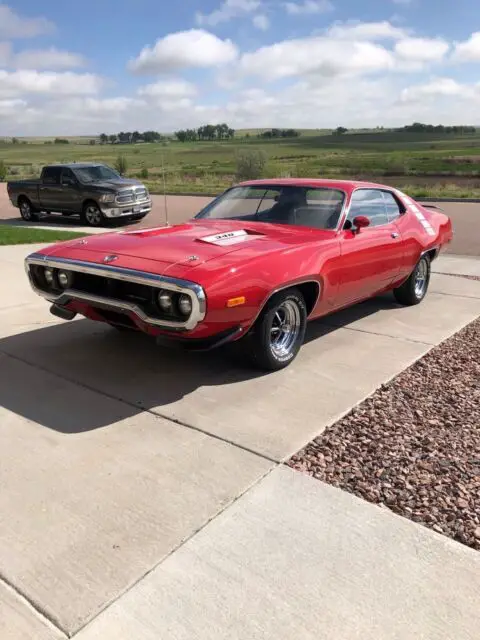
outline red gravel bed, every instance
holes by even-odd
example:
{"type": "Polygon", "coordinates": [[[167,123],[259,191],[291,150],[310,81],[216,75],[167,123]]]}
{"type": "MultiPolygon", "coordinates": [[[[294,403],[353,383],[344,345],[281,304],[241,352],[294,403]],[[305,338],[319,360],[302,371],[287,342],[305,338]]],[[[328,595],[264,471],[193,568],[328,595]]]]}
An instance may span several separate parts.
{"type": "Polygon", "coordinates": [[[453,277],[459,277],[461,278],[473,280],[480,281],[480,276],[473,275],[459,274],[455,274],[440,272],[433,272],[440,275],[445,275],[453,277]]]}
{"type": "Polygon", "coordinates": [[[433,349],[424,357],[379,390],[290,459],[287,464],[292,467],[433,529],[480,551],[480,317],[451,338],[433,349]]]}

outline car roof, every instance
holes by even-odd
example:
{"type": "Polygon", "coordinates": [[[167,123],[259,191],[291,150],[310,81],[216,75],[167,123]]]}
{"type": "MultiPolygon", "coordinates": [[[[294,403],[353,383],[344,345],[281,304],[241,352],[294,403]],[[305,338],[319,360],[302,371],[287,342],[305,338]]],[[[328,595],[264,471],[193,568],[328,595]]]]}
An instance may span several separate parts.
{"type": "Polygon", "coordinates": [[[358,188],[372,188],[394,190],[392,186],[377,183],[362,181],[351,180],[331,179],[297,178],[283,178],[279,179],[270,179],[252,180],[240,182],[235,186],[289,186],[312,187],[320,187],[338,189],[345,191],[350,192],[358,188]]]}
{"type": "Polygon", "coordinates": [[[79,163],[57,163],[53,164],[45,165],[45,167],[64,168],[85,168],[89,167],[106,166],[101,163],[95,162],[86,163],[82,163],[78,162],[79,163]]]}

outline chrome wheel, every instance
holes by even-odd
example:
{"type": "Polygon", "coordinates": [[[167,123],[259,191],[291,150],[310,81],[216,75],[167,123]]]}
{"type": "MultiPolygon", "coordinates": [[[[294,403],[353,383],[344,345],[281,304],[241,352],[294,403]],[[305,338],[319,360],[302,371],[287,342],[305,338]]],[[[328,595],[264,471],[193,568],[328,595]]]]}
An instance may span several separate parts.
{"type": "Polygon", "coordinates": [[[32,219],[32,212],[30,203],[26,200],[22,200],[20,204],[20,210],[21,216],[24,220],[29,221],[33,220],[32,219]]]}
{"type": "Polygon", "coordinates": [[[417,267],[415,276],[415,280],[414,291],[417,298],[421,298],[424,294],[426,289],[427,284],[428,272],[428,267],[427,263],[425,259],[421,259],[417,267]]]}
{"type": "Polygon", "coordinates": [[[102,221],[102,214],[98,207],[92,204],[93,205],[88,205],[85,209],[85,218],[88,224],[92,226],[99,226],[102,221]]]}
{"type": "Polygon", "coordinates": [[[299,336],[301,325],[301,315],[299,307],[292,299],[283,302],[276,310],[272,322],[270,330],[270,348],[274,356],[280,360],[289,358],[299,336]]]}

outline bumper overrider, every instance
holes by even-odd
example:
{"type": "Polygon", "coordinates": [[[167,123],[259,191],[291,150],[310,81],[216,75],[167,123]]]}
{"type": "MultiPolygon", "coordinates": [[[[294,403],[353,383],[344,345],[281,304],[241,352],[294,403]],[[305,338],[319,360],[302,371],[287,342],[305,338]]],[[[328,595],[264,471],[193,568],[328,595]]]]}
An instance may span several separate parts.
{"type": "Polygon", "coordinates": [[[65,319],[73,319],[77,313],[74,305],[80,303],[99,312],[100,316],[106,313],[114,314],[114,323],[122,324],[122,318],[138,321],[139,326],[145,324],[160,330],[179,332],[189,332],[196,328],[206,316],[206,298],[203,288],[196,283],[185,280],[163,276],[137,270],[70,259],[51,257],[38,253],[32,253],[25,260],[25,268],[32,288],[36,293],[52,303],[51,313],[65,319]],[[191,312],[187,315],[162,311],[158,304],[158,298],[162,293],[171,296],[173,303],[181,297],[188,296],[191,303],[191,312]]]}

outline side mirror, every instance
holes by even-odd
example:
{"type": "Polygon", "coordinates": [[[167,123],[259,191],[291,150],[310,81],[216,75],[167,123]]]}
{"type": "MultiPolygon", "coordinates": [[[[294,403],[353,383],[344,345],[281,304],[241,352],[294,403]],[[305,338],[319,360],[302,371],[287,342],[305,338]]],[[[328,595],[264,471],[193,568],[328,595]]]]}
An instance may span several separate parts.
{"type": "Polygon", "coordinates": [[[361,215],[357,216],[353,219],[353,224],[356,229],[359,230],[362,228],[366,228],[370,225],[370,221],[368,217],[361,215]]]}

